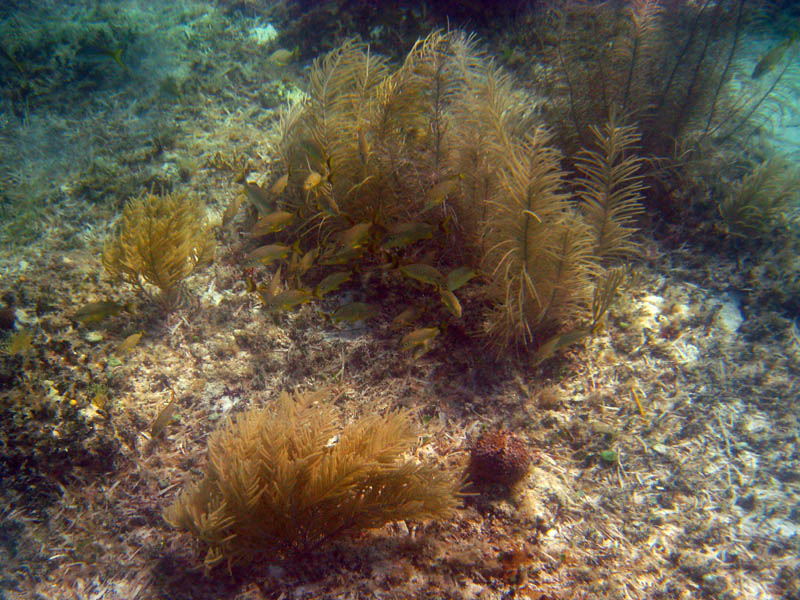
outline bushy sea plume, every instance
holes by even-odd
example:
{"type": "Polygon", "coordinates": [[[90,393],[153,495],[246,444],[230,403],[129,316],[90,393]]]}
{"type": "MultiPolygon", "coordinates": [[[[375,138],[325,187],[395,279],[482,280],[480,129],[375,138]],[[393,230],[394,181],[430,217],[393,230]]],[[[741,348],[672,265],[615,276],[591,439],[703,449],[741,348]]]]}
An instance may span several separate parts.
{"type": "Polygon", "coordinates": [[[403,345],[419,356],[429,349],[438,333],[464,314],[460,288],[468,284],[486,300],[483,333],[499,348],[511,346],[534,349],[569,331],[589,331],[609,303],[595,303],[597,289],[604,288],[608,269],[630,257],[635,249],[634,222],[642,185],[635,156],[636,132],[612,119],[601,122],[591,132],[572,179],[542,120],[539,99],[514,85],[511,77],[481,53],[472,38],[459,32],[436,32],[417,43],[397,70],[367,47],[350,41],[313,63],[307,99],[284,110],[277,149],[283,165],[269,189],[276,197],[278,210],[259,219],[252,232],[277,234],[283,244],[266,244],[251,254],[266,264],[279,260],[284,264],[268,289],[259,292],[267,308],[294,306],[329,294],[345,282],[395,275],[397,284],[422,291],[417,313],[433,320],[402,336],[403,345]],[[404,342],[424,338],[424,345],[404,342]]]}
{"type": "Polygon", "coordinates": [[[680,0],[666,4],[655,0],[632,0],[616,3],[580,3],[558,0],[537,12],[532,35],[543,37],[540,60],[544,63],[533,75],[548,99],[545,109],[547,121],[553,126],[560,146],[572,154],[591,142],[591,128],[618,116],[627,124],[635,125],[643,136],[643,153],[660,157],[676,156],[709,142],[747,136],[768,118],[766,99],[773,94],[788,65],[778,68],[767,85],[752,85],[737,91],[731,81],[744,46],[744,30],[756,26],[764,17],[761,11],[763,3],[730,0],[691,2],[680,0]]]}
{"type": "Polygon", "coordinates": [[[184,280],[199,268],[210,263],[213,258],[215,244],[202,205],[181,194],[159,194],[148,193],[132,199],[125,206],[117,234],[105,245],[102,255],[102,263],[107,273],[114,278],[121,279],[135,288],[138,292],[167,309],[175,308],[181,302],[184,280]]]}
{"type": "Polygon", "coordinates": [[[798,199],[800,199],[800,169],[782,157],[774,157],[763,162],[742,178],[727,197],[719,204],[718,209],[724,229],[730,235],[741,237],[765,237],[779,229],[797,221],[798,213],[798,199]]]}
{"type": "Polygon", "coordinates": [[[309,551],[324,542],[345,534],[378,527],[393,521],[449,518],[460,503],[461,476],[433,465],[420,463],[406,456],[418,439],[407,412],[396,412],[364,418],[341,428],[325,391],[295,395],[281,394],[275,409],[254,409],[242,414],[211,435],[208,446],[208,462],[204,480],[188,488],[163,515],[174,527],[189,531],[208,548],[204,561],[207,570],[226,561],[229,566],[265,557],[272,559],[309,551]]]}

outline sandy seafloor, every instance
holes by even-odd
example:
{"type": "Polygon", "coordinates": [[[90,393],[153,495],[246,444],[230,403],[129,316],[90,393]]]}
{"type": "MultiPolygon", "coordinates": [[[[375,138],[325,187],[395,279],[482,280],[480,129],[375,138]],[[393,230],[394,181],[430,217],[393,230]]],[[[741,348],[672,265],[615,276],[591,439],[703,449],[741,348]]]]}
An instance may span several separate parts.
{"type": "MultiPolygon", "coordinates": [[[[132,291],[105,278],[98,255],[125,198],[153,182],[169,181],[206,202],[214,220],[242,189],[233,180],[243,160],[266,173],[277,110],[303,75],[303,65],[276,66],[263,60],[268,51],[247,40],[254,22],[230,28],[228,41],[240,54],[207,61],[206,81],[184,97],[164,97],[137,82],[121,82],[119,91],[99,91],[85,106],[69,111],[43,107],[23,123],[5,114],[3,143],[18,142],[20,161],[5,181],[32,188],[48,180],[26,238],[5,222],[0,258],[1,288],[16,295],[17,326],[34,332],[29,365],[51,365],[46,372],[28,373],[66,396],[65,381],[104,383],[109,394],[108,414],[91,415],[99,428],[114,427],[121,444],[109,472],[76,469],[49,503],[32,508],[25,492],[4,487],[0,515],[0,597],[9,599],[434,598],[681,598],[755,599],[800,598],[800,410],[797,375],[800,364],[800,336],[796,323],[732,292],[748,285],[742,258],[704,253],[689,243],[652,240],[601,334],[534,369],[517,360],[491,361],[470,337],[448,336],[419,361],[402,353],[389,326],[391,306],[366,326],[332,327],[314,304],[273,319],[245,289],[241,257],[246,243],[243,211],[231,226],[214,230],[219,243],[215,263],[189,280],[193,305],[164,316],[142,304],[88,329],[69,318],[83,304],[108,298],[123,302],[133,298],[132,291]],[[470,497],[455,519],[415,527],[397,524],[330,543],[302,561],[201,573],[202,550],[189,536],[170,529],[160,515],[188,480],[196,480],[203,466],[206,436],[231,413],[269,403],[283,389],[304,389],[329,385],[345,420],[398,406],[417,409],[423,437],[419,458],[465,466],[470,443],[482,427],[504,427],[523,437],[535,457],[529,475],[508,495],[470,497]],[[162,440],[147,440],[151,421],[169,399],[171,387],[180,405],[162,440]],[[145,332],[140,343],[122,357],[114,349],[137,330],[145,332]],[[166,147],[153,152],[154,128],[172,130],[166,147]],[[504,568],[501,557],[510,551],[524,557],[514,569],[504,568]],[[35,139],[62,147],[68,158],[45,148],[37,157],[35,139]],[[618,463],[606,463],[598,456],[608,449],[617,453],[618,463]]],[[[215,38],[198,13],[181,24],[213,55],[215,38]]],[[[799,117],[787,109],[778,136],[791,140],[799,117]]],[[[173,60],[179,66],[190,50],[180,46],[173,60]]]]}

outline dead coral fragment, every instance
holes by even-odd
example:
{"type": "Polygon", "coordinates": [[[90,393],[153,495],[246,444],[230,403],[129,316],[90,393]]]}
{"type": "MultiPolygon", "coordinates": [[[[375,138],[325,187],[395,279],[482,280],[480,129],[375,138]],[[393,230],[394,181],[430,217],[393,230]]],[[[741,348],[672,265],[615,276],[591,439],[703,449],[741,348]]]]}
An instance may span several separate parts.
{"type": "Polygon", "coordinates": [[[209,547],[204,562],[207,570],[226,560],[228,565],[252,561],[259,555],[273,556],[302,551],[343,533],[377,527],[396,520],[450,517],[459,503],[460,478],[449,472],[400,458],[417,440],[406,412],[366,418],[339,430],[333,408],[321,403],[321,393],[308,394],[293,398],[284,393],[275,412],[258,408],[245,413],[210,436],[208,465],[205,479],[187,490],[163,515],[172,526],[189,531],[209,547]]]}
{"type": "Polygon", "coordinates": [[[167,309],[174,308],[180,301],[184,280],[198,268],[211,262],[214,251],[214,242],[201,205],[191,201],[183,194],[146,194],[129,201],[124,210],[118,235],[105,246],[102,256],[103,266],[112,277],[121,278],[149,298],[156,300],[167,309]],[[152,287],[158,288],[159,294],[153,295],[152,287]]]}

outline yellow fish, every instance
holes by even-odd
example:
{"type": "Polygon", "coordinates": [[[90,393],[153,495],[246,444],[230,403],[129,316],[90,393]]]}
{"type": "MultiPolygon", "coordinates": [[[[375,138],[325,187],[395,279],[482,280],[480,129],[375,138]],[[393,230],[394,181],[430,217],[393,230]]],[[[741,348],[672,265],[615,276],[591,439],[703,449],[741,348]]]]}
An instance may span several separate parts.
{"type": "Polygon", "coordinates": [[[237,214],[244,200],[247,196],[244,194],[240,193],[231,200],[225,210],[222,217],[222,226],[227,227],[237,214]]]}
{"type": "Polygon", "coordinates": [[[281,244],[269,244],[255,249],[246,255],[245,259],[247,263],[260,262],[265,265],[269,265],[272,261],[283,259],[287,257],[291,247],[281,244]]]}
{"type": "Polygon", "coordinates": [[[317,286],[315,290],[315,295],[320,298],[331,292],[333,292],[350,279],[351,275],[350,271],[337,271],[325,277],[317,286]]]}
{"type": "Polygon", "coordinates": [[[316,188],[323,182],[323,178],[320,174],[315,171],[311,171],[304,182],[302,187],[304,191],[310,191],[316,188]]]}
{"type": "Polygon", "coordinates": [[[440,292],[442,302],[445,306],[456,318],[460,318],[462,315],[462,308],[460,302],[453,292],[446,289],[441,289],[440,292]]]}
{"type": "Polygon", "coordinates": [[[331,320],[336,323],[343,322],[351,323],[376,317],[377,315],[377,309],[373,306],[363,302],[354,302],[340,307],[330,315],[331,320]]]}
{"type": "Polygon", "coordinates": [[[287,172],[278,179],[272,186],[269,190],[275,195],[281,195],[286,188],[288,184],[289,178],[289,173],[287,172]]]}
{"type": "Polygon", "coordinates": [[[413,351],[413,355],[415,359],[419,358],[431,349],[434,340],[439,335],[440,331],[437,327],[430,327],[417,329],[405,335],[401,341],[401,346],[404,351],[413,351]]]}
{"type": "Polygon", "coordinates": [[[279,66],[286,66],[296,58],[299,54],[299,46],[295,46],[294,50],[289,50],[284,48],[280,48],[271,53],[267,58],[267,62],[275,64],[279,66]]]}
{"type": "Polygon", "coordinates": [[[341,243],[345,248],[354,249],[360,248],[367,242],[372,226],[371,222],[360,222],[344,231],[340,234],[341,243]]]}
{"type": "Polygon", "coordinates": [[[118,346],[116,350],[118,354],[124,354],[128,352],[138,344],[142,337],[144,332],[140,330],[140,332],[130,335],[118,346]]]}
{"type": "Polygon", "coordinates": [[[428,239],[433,238],[434,228],[426,223],[405,223],[394,229],[383,243],[381,247],[384,249],[401,248],[409,246],[423,239],[428,239]]]}
{"type": "Polygon", "coordinates": [[[275,211],[263,217],[253,226],[252,235],[259,236],[280,231],[289,225],[293,221],[294,217],[292,213],[284,211],[275,211]]]}
{"type": "Polygon", "coordinates": [[[440,287],[443,280],[442,274],[435,268],[429,265],[419,263],[415,263],[399,267],[399,270],[405,275],[410,278],[420,282],[440,287]]]}
{"type": "Polygon", "coordinates": [[[390,325],[390,329],[395,330],[401,329],[410,324],[419,317],[419,310],[413,306],[404,310],[393,319],[390,325]]]}
{"type": "Polygon", "coordinates": [[[113,301],[107,300],[105,301],[93,302],[82,307],[75,312],[73,316],[74,320],[78,321],[84,325],[101,322],[107,318],[118,314],[124,309],[130,312],[129,305],[121,305],[113,301]]]}
{"type": "Polygon", "coordinates": [[[308,302],[314,299],[314,295],[309,291],[297,289],[292,289],[281,292],[272,297],[261,296],[267,310],[272,311],[289,310],[295,307],[308,302]]]}
{"type": "Polygon", "coordinates": [[[170,392],[171,397],[170,401],[157,415],[151,427],[151,439],[155,439],[162,433],[174,414],[178,407],[176,398],[173,389],[170,392]]]}

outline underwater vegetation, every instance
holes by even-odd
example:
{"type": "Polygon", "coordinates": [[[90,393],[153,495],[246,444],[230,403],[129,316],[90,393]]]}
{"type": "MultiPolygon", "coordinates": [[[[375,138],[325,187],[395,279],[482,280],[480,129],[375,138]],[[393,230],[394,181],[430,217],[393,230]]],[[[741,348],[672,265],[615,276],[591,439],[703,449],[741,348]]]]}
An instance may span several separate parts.
{"type": "Polygon", "coordinates": [[[120,442],[117,426],[122,426],[122,422],[112,423],[109,417],[111,411],[106,391],[96,370],[85,362],[68,341],[58,335],[44,334],[39,327],[25,327],[8,333],[0,342],[0,476],[4,490],[22,494],[33,510],[39,510],[58,495],[58,487],[79,470],[95,473],[112,470],[119,456],[120,442]]]}
{"type": "Polygon", "coordinates": [[[589,141],[592,127],[616,114],[642,134],[642,154],[663,158],[676,157],[689,150],[708,149],[708,145],[748,136],[768,118],[760,109],[790,65],[788,60],[778,66],[764,85],[753,85],[735,93],[731,85],[735,59],[741,55],[745,29],[757,27],[763,18],[762,3],[731,0],[692,2],[671,2],[668,7],[652,0],[635,0],[615,5],[560,1],[549,3],[547,10],[535,11],[534,30],[541,37],[531,46],[539,47],[544,66],[533,74],[535,84],[548,100],[544,106],[546,120],[555,130],[560,146],[570,153],[589,141]]]}
{"type": "Polygon", "coordinates": [[[111,5],[96,3],[92,6],[31,6],[24,11],[10,12],[0,23],[0,92],[17,106],[34,105],[41,99],[70,85],[84,91],[96,89],[105,82],[120,76],[128,77],[130,73],[127,57],[130,50],[135,47],[142,32],[133,18],[124,11],[115,10],[111,5]]]}
{"type": "Polygon", "coordinates": [[[288,48],[299,47],[301,59],[311,59],[331,51],[348,38],[357,35],[380,54],[399,60],[404,56],[410,43],[439,27],[457,28],[464,27],[483,35],[510,25],[514,17],[525,10],[529,4],[526,0],[510,0],[500,3],[474,2],[443,0],[425,3],[389,2],[371,2],[363,0],[322,0],[273,3],[259,0],[217,0],[218,4],[229,11],[238,11],[246,15],[258,14],[276,25],[280,32],[280,42],[288,48]]]}
{"type": "Polygon", "coordinates": [[[99,412],[86,402],[65,399],[54,390],[51,382],[33,382],[0,393],[0,415],[3,425],[0,429],[0,474],[4,487],[26,494],[33,507],[55,493],[59,482],[64,481],[70,472],[78,468],[87,468],[95,472],[112,470],[120,445],[109,422],[96,416],[99,412]]]}
{"type": "Polygon", "coordinates": [[[798,212],[798,199],[800,195],[800,169],[782,157],[772,157],[757,166],[737,183],[731,193],[719,204],[718,208],[725,232],[733,236],[765,238],[779,229],[788,227],[792,222],[796,223],[798,212]]]}
{"type": "MultiPolygon", "coordinates": [[[[280,264],[269,286],[254,287],[269,310],[281,310],[314,301],[346,284],[374,279],[423,293],[416,313],[439,319],[405,334],[403,345],[421,355],[439,332],[463,315],[463,294],[481,296],[486,311],[481,335],[501,349],[513,346],[538,350],[579,339],[599,324],[623,278],[618,267],[635,252],[634,223],[643,186],[633,148],[638,138],[632,128],[611,121],[594,129],[592,142],[582,151],[571,181],[537,114],[535,98],[514,86],[511,77],[478,52],[472,39],[460,32],[435,32],[416,44],[397,70],[366,46],[350,41],[313,63],[307,99],[288,108],[283,115],[278,150],[283,169],[262,193],[272,201],[254,203],[261,216],[250,233],[264,244],[248,254],[249,263],[280,264]]],[[[394,319],[399,329],[409,331],[417,317],[400,312],[394,319]]],[[[351,319],[367,318],[368,311],[360,310],[351,319]]]]}
{"type": "Polygon", "coordinates": [[[289,556],[307,551],[335,537],[405,519],[417,520],[447,518],[460,503],[461,477],[454,473],[402,457],[418,440],[407,413],[397,412],[363,418],[341,429],[325,391],[294,395],[281,394],[276,410],[256,409],[244,413],[210,436],[207,472],[203,481],[186,489],[176,502],[165,511],[164,518],[175,527],[190,532],[209,548],[203,563],[208,570],[226,561],[229,566],[250,562],[261,556],[289,556]]]}
{"type": "Polygon", "coordinates": [[[210,263],[213,259],[215,243],[206,219],[203,205],[189,199],[186,195],[146,193],[130,200],[125,206],[121,219],[118,234],[105,245],[102,255],[102,263],[107,273],[112,277],[126,282],[147,299],[156,303],[166,310],[170,310],[178,306],[183,299],[183,281],[196,270],[210,263]]]}

